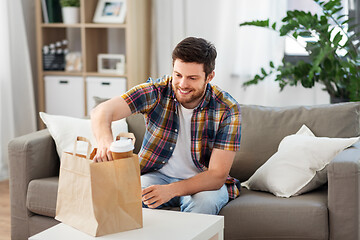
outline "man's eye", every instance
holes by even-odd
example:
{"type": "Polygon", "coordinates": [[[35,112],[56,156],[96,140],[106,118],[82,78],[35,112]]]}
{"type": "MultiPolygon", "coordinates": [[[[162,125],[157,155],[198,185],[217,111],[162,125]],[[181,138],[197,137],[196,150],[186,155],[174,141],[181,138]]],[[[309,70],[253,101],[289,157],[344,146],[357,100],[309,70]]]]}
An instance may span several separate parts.
{"type": "Polygon", "coordinates": [[[176,74],[176,77],[181,77],[181,75],[180,74],[176,74]]]}

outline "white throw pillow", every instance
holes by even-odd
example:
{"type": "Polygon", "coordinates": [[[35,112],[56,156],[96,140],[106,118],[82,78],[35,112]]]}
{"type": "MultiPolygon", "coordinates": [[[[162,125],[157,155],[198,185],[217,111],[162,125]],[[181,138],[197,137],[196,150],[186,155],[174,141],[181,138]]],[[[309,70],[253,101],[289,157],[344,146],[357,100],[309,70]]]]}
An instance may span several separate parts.
{"type": "MultiPolygon", "coordinates": [[[[49,131],[55,142],[58,154],[61,159],[62,152],[73,152],[74,148],[74,144],[77,136],[81,136],[87,138],[91,143],[93,148],[98,146],[95,138],[92,132],[90,119],[83,119],[65,116],[56,115],[52,115],[42,112],[39,113],[42,120],[46,125],[49,131]]],[[[112,131],[114,138],[121,132],[128,132],[128,126],[125,119],[123,119],[116,121],[112,122],[112,131]]],[[[87,149],[87,143],[82,142],[78,142],[76,152],[82,154],[86,155],[87,149]]]]}
{"type": "Polygon", "coordinates": [[[327,180],[327,174],[326,167],[330,162],[339,152],[352,145],[359,140],[359,137],[349,138],[338,138],[316,137],[307,126],[303,125],[297,133],[286,137],[280,142],[277,152],[264,164],[245,182],[241,184],[248,189],[266,191],[270,192],[279,197],[286,197],[295,196],[323,185],[327,180]]]}

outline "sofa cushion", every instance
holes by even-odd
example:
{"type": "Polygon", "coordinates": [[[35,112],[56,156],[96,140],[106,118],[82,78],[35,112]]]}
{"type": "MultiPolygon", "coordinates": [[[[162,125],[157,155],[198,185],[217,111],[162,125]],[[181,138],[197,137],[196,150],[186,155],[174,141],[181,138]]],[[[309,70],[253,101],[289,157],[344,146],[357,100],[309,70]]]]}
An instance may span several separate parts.
{"type": "Polygon", "coordinates": [[[290,135],[286,137],[281,141],[277,152],[264,163],[247,181],[242,183],[242,186],[254,190],[268,191],[279,197],[288,197],[301,194],[312,190],[323,185],[327,182],[327,174],[326,167],[335,156],[341,151],[358,141],[360,137],[352,138],[339,138],[317,137],[312,133],[310,129],[303,125],[299,131],[295,134],[290,135]]]}
{"type": "Polygon", "coordinates": [[[129,132],[134,133],[134,134],[136,137],[135,147],[134,152],[137,153],[140,151],[142,144],[144,135],[146,130],[145,127],[145,119],[143,115],[144,114],[134,114],[126,118],[126,121],[128,125],[128,128],[129,132]]]}
{"type": "MultiPolygon", "coordinates": [[[[74,143],[77,136],[81,136],[89,139],[93,147],[97,147],[97,143],[91,129],[91,120],[58,115],[53,115],[42,112],[39,112],[40,117],[46,125],[49,131],[55,142],[58,154],[61,160],[61,155],[63,151],[69,152],[73,152],[74,148],[74,143]]],[[[125,118],[117,121],[113,121],[111,125],[112,131],[114,138],[121,132],[128,132],[128,128],[125,118]]],[[[83,142],[79,142],[77,146],[77,152],[86,155],[88,145],[83,142]]]]}
{"type": "Polygon", "coordinates": [[[232,176],[237,178],[241,181],[245,181],[263,164],[276,152],[280,142],[285,136],[296,133],[304,123],[311,129],[316,136],[321,137],[335,137],[342,138],[355,137],[360,135],[360,120],[359,122],[360,104],[358,101],[353,103],[348,103],[308,106],[280,107],[269,107],[246,105],[241,105],[242,124],[240,150],[236,155],[230,174],[232,176]]]}
{"type": "Polygon", "coordinates": [[[26,204],[28,209],[32,212],[37,214],[46,216],[51,217],[55,217],[56,209],[56,205],[58,186],[58,177],[49,177],[51,178],[46,178],[33,180],[29,183],[27,195],[27,200],[26,204]]]}
{"type": "Polygon", "coordinates": [[[329,230],[328,225],[327,190],[325,187],[316,191],[292,198],[278,198],[269,193],[263,192],[252,191],[242,188],[242,195],[238,198],[229,202],[219,213],[225,217],[225,239],[319,239],[328,239],[329,230]]]}

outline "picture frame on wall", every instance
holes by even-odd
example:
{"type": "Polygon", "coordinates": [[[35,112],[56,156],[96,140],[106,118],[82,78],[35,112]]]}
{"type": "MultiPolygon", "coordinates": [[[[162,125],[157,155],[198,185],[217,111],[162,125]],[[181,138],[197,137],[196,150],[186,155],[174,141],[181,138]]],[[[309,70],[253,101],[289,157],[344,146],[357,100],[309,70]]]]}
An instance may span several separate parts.
{"type": "Polygon", "coordinates": [[[93,19],[93,22],[98,23],[120,23],[120,24],[125,22],[126,10],[126,0],[99,0],[97,4],[97,5],[93,19]]]}
{"type": "Polygon", "coordinates": [[[98,54],[98,72],[101,73],[124,75],[125,73],[125,55],[123,54],[98,54]]]}

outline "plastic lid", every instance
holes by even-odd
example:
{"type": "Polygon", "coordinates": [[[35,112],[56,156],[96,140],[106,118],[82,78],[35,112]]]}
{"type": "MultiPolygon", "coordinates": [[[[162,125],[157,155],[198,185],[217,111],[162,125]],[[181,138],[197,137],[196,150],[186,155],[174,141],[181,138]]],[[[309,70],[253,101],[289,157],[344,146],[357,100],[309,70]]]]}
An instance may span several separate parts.
{"type": "Polygon", "coordinates": [[[110,149],[111,152],[128,152],[133,150],[134,148],[134,146],[132,140],[128,138],[125,138],[121,137],[120,140],[115,141],[111,144],[110,149]]]}

